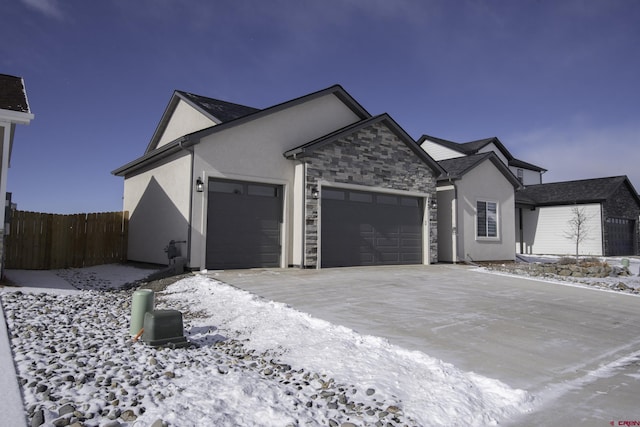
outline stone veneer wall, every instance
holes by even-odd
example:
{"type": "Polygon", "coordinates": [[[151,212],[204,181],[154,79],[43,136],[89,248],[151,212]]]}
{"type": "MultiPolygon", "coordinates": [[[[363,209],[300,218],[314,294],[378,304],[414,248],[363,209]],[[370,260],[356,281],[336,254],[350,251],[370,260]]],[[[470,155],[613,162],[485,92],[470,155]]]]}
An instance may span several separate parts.
{"type": "MultiPolygon", "coordinates": [[[[317,266],[318,260],[319,200],[312,197],[312,189],[317,188],[319,180],[426,193],[431,198],[436,199],[436,179],[431,168],[426,164],[402,141],[382,123],[380,122],[364,128],[346,137],[320,147],[307,157],[306,198],[305,266],[310,267],[317,266]]],[[[429,209],[430,249],[430,262],[437,263],[437,213],[435,209],[429,209]]]]}

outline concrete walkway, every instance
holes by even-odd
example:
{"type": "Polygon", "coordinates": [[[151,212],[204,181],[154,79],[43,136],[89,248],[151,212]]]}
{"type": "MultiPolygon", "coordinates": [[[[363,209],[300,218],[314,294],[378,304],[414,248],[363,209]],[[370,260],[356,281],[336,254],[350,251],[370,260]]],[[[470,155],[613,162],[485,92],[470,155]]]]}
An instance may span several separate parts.
{"type": "Polygon", "coordinates": [[[316,317],[349,327],[361,333],[385,337],[399,346],[420,351],[454,364],[458,368],[501,380],[512,387],[526,390],[536,397],[537,408],[522,419],[513,421],[515,425],[585,425],[604,426],[628,420],[640,420],[640,411],[637,404],[640,388],[640,299],[631,295],[477,272],[463,265],[348,268],[315,270],[254,270],[209,272],[214,278],[273,300],[286,303],[316,317]]]}

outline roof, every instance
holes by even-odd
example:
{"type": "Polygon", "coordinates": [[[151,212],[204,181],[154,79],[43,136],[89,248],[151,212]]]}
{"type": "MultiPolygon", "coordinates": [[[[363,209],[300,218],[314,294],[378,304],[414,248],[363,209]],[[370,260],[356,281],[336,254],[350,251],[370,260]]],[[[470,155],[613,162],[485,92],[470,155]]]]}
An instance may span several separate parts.
{"type": "Polygon", "coordinates": [[[9,110],[24,113],[30,113],[30,110],[25,89],[24,83],[22,78],[10,75],[0,74],[0,109],[9,110]]]}
{"type": "Polygon", "coordinates": [[[182,91],[176,91],[177,95],[198,109],[206,113],[215,121],[219,123],[224,123],[253,113],[259,111],[259,109],[229,102],[215,99],[182,91]]]}
{"type": "Polygon", "coordinates": [[[311,154],[317,149],[327,144],[335,141],[376,123],[383,123],[423,161],[433,170],[436,176],[444,173],[444,171],[437,162],[422,149],[399,125],[386,113],[384,113],[355,123],[335,131],[331,133],[285,152],[284,156],[288,158],[302,158],[311,154]]]}
{"type": "MultiPolygon", "coordinates": [[[[370,118],[371,116],[366,110],[339,85],[334,85],[325,89],[260,110],[257,109],[253,112],[192,133],[181,137],[160,147],[153,147],[154,142],[161,133],[162,121],[169,121],[171,104],[167,108],[159,125],[144,155],[112,171],[113,175],[122,176],[160,160],[179,151],[183,148],[199,143],[200,139],[211,134],[244,124],[297,105],[331,94],[337,97],[355,114],[362,119],[370,118]]],[[[224,102],[228,106],[232,106],[236,112],[242,107],[248,109],[252,108],[224,102]]],[[[175,91],[171,102],[180,98],[180,92],[175,91]]],[[[221,102],[211,98],[201,97],[212,101],[221,102]]]]}
{"type": "Polygon", "coordinates": [[[261,110],[259,109],[229,102],[215,99],[183,91],[175,90],[145,151],[148,153],[158,148],[157,145],[171,118],[178,104],[182,100],[197,110],[217,125],[231,121],[251,114],[261,110]]]}
{"type": "Polygon", "coordinates": [[[513,157],[496,136],[494,137],[482,139],[464,143],[459,143],[431,136],[425,134],[419,139],[418,143],[420,144],[426,140],[430,140],[430,141],[465,155],[470,155],[477,154],[479,150],[480,150],[491,143],[494,143],[502,153],[509,159],[513,158],[513,157]]]}
{"type": "Polygon", "coordinates": [[[496,167],[515,188],[520,188],[521,185],[519,181],[497,156],[494,152],[488,152],[486,153],[474,154],[462,157],[442,160],[437,163],[446,171],[446,174],[439,177],[439,181],[450,180],[457,180],[462,178],[467,173],[486,160],[491,161],[496,167]]]}
{"type": "Polygon", "coordinates": [[[621,185],[627,185],[630,191],[640,207],[640,198],[630,182],[626,176],[609,177],[532,185],[521,190],[516,193],[516,203],[539,206],[550,205],[559,205],[589,203],[600,203],[605,201],[614,195],[621,185]]]}
{"type": "Polygon", "coordinates": [[[521,168],[541,172],[546,172],[547,170],[538,166],[532,164],[518,159],[513,158],[515,159],[509,160],[509,165],[517,168],[521,168]]]}
{"type": "Polygon", "coordinates": [[[497,137],[492,137],[464,143],[458,143],[424,134],[417,142],[421,145],[426,139],[442,146],[458,152],[467,156],[478,154],[478,152],[489,144],[493,143],[506,158],[510,166],[523,168],[540,172],[546,171],[546,169],[540,167],[517,159],[510,153],[497,137]]]}

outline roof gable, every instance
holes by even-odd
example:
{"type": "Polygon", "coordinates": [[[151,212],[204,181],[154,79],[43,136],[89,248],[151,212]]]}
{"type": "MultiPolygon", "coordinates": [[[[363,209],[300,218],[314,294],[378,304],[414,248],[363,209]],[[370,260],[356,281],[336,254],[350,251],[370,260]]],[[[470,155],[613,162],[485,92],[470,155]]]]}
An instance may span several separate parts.
{"type": "MultiPolygon", "coordinates": [[[[196,120],[201,124],[195,129],[191,129],[186,133],[191,133],[202,129],[202,125],[206,128],[230,121],[253,113],[259,111],[258,109],[185,92],[175,90],[150,141],[145,152],[150,152],[162,145],[174,139],[167,141],[163,141],[163,137],[170,125],[175,113],[180,111],[182,105],[187,105],[202,116],[201,120],[196,120]]],[[[176,135],[179,137],[184,135],[176,135]]]]}
{"type": "MultiPolygon", "coordinates": [[[[145,166],[160,160],[182,149],[199,143],[201,139],[209,135],[251,122],[270,115],[332,94],[360,119],[366,119],[372,117],[360,104],[339,85],[334,85],[325,89],[284,102],[265,109],[259,110],[213,126],[184,135],[159,147],[157,143],[162,134],[158,128],[144,155],[112,171],[113,175],[123,176],[145,166]]],[[[170,117],[171,108],[176,109],[171,103],[163,115],[163,120],[170,117]]],[[[176,103],[181,99],[176,92],[172,100],[177,97],[176,103]]]]}
{"type": "Polygon", "coordinates": [[[217,124],[205,129],[198,130],[184,136],[192,136],[196,138],[201,138],[215,131],[222,130],[228,126],[213,130],[221,125],[238,125],[264,116],[329,94],[333,94],[361,118],[372,117],[369,113],[339,85],[334,85],[328,88],[263,109],[254,108],[180,91],[175,91],[149,144],[145,153],[149,153],[158,147],[158,143],[179,101],[183,100],[217,124]]]}
{"type": "Polygon", "coordinates": [[[419,144],[423,144],[426,140],[444,147],[455,151],[463,155],[468,156],[480,153],[482,149],[493,143],[496,147],[506,158],[510,166],[523,168],[539,172],[547,171],[545,169],[540,167],[520,160],[515,158],[507,149],[497,137],[487,138],[464,143],[458,143],[424,134],[418,141],[419,144]]]}
{"type": "Polygon", "coordinates": [[[630,182],[626,176],[611,177],[581,180],[560,182],[532,185],[521,190],[516,193],[516,202],[531,205],[556,205],[590,203],[598,203],[603,202],[611,197],[618,189],[622,185],[627,185],[640,207],[640,198],[630,182]]]}
{"type": "Polygon", "coordinates": [[[517,179],[498,157],[494,152],[489,152],[485,153],[475,154],[462,157],[442,160],[437,163],[447,172],[439,178],[439,181],[462,179],[464,175],[472,170],[485,161],[489,160],[516,189],[521,187],[520,183],[517,179]]]}
{"type": "Polygon", "coordinates": [[[291,159],[302,158],[312,155],[314,151],[337,140],[357,132],[376,123],[382,123],[405,144],[425,163],[432,169],[436,176],[445,172],[432,157],[426,153],[387,113],[385,113],[355,123],[317,139],[285,152],[284,156],[291,159]]]}

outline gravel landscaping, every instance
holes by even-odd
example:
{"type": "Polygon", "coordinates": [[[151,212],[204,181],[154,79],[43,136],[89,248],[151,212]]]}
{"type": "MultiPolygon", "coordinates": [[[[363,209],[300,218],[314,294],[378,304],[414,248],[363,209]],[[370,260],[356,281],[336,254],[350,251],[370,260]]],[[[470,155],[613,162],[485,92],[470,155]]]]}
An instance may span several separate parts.
{"type": "MultiPolygon", "coordinates": [[[[182,349],[154,349],[140,342],[133,343],[128,336],[130,305],[133,290],[108,292],[89,291],[70,296],[16,292],[3,294],[2,300],[30,426],[79,426],[190,425],[189,421],[146,420],[143,424],[135,423],[151,407],[161,407],[166,399],[186,391],[175,384],[175,379],[197,371],[213,375],[223,376],[233,373],[248,377],[287,397],[281,402],[296,419],[315,419],[319,425],[343,426],[362,425],[416,425],[402,410],[402,402],[380,399],[378,391],[372,388],[361,388],[354,384],[341,384],[328,376],[278,362],[277,354],[258,354],[239,340],[218,335],[215,331],[202,331],[190,326],[190,321],[197,313],[185,313],[185,326],[192,346],[182,349]]],[[[150,285],[157,289],[166,286],[171,280],[150,285]]],[[[157,306],[162,309],[162,298],[157,306]]]]}

